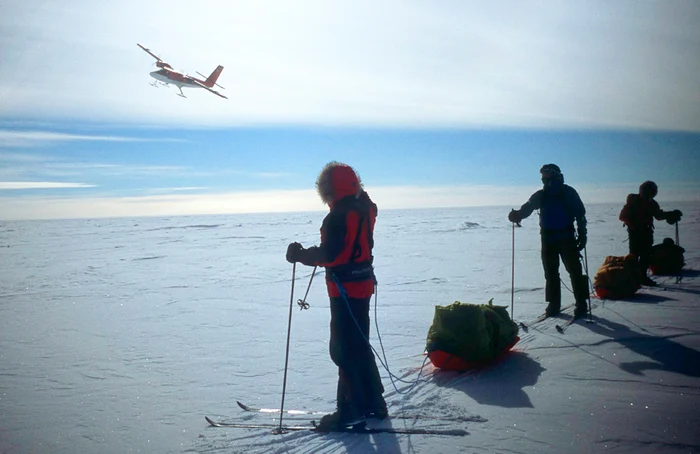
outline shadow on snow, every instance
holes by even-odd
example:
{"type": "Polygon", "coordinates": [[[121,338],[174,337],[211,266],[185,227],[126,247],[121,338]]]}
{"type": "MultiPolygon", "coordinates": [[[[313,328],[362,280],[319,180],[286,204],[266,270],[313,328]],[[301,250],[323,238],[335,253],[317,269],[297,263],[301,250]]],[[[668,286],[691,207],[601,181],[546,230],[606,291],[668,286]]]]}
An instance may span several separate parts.
{"type": "Polygon", "coordinates": [[[647,357],[651,361],[638,361],[623,363],[618,366],[623,370],[636,375],[644,375],[644,371],[661,370],[673,372],[694,377],[700,377],[700,352],[670,339],[692,335],[697,335],[698,333],[686,333],[667,336],[658,336],[641,333],[631,330],[628,326],[603,319],[597,318],[595,324],[581,324],[596,333],[604,336],[638,354],[647,357]]]}
{"type": "Polygon", "coordinates": [[[532,403],[524,388],[534,386],[537,382],[539,377],[546,369],[524,352],[513,351],[495,365],[489,366],[478,371],[478,381],[474,373],[440,372],[435,374],[432,381],[438,386],[452,388],[462,391],[480,404],[496,406],[507,408],[534,408],[532,403]]]}

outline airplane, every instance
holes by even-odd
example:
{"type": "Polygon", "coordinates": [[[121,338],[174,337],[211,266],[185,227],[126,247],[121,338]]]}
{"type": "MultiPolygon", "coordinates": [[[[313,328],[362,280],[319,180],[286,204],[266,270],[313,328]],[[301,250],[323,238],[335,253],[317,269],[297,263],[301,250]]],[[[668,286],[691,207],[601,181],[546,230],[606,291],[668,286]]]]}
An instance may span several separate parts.
{"type": "Polygon", "coordinates": [[[211,87],[217,86],[222,89],[225,88],[216,83],[217,80],[223,70],[223,66],[220,65],[207,77],[198,72],[196,73],[207,79],[203,80],[187,75],[181,73],[173,69],[171,65],[167,63],[141,44],[137,43],[139,47],[157,60],[155,64],[161,69],[149,73],[155,80],[151,85],[157,88],[159,83],[166,86],[173,83],[181,92],[176,95],[186,98],[182,90],[183,87],[203,88],[220,97],[229,99],[211,87]]]}

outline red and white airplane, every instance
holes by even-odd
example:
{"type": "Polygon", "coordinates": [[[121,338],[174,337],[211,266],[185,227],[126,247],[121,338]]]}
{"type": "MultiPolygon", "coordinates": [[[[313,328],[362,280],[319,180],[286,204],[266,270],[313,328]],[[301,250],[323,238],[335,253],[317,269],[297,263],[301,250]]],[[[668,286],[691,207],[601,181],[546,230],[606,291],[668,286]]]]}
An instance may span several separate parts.
{"type": "MultiPolygon", "coordinates": [[[[182,87],[196,87],[203,88],[223,98],[229,99],[211,87],[217,86],[223,90],[225,88],[215,82],[223,70],[223,66],[219,65],[211,74],[211,75],[204,80],[183,74],[175,70],[167,63],[141,44],[137,43],[138,46],[157,60],[155,64],[160,69],[149,74],[156,80],[151,85],[157,87],[159,83],[166,85],[173,84],[180,90],[179,96],[186,97],[182,91],[182,87]]],[[[205,77],[202,73],[197,72],[200,76],[205,77]]]]}

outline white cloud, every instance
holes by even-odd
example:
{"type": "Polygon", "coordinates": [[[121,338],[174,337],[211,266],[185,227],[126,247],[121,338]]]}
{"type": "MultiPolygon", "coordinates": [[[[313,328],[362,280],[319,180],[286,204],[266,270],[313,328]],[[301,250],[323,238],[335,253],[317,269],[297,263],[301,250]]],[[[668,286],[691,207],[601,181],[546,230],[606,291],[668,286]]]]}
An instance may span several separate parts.
{"type": "Polygon", "coordinates": [[[0,152],[0,181],[5,180],[4,184],[38,184],[36,183],[11,183],[15,181],[44,181],[52,179],[78,179],[97,180],[107,177],[155,177],[187,175],[209,175],[220,171],[213,171],[209,173],[202,171],[196,172],[184,166],[114,164],[107,164],[84,162],[77,162],[66,160],[60,156],[54,156],[46,154],[38,155],[26,155],[19,153],[4,154],[0,152]]]}
{"type": "Polygon", "coordinates": [[[81,141],[114,142],[125,142],[172,141],[176,140],[167,138],[159,139],[148,139],[120,136],[112,136],[75,134],[39,131],[4,130],[0,129],[0,147],[23,147],[38,146],[56,142],[81,141]]]}
{"type": "Polygon", "coordinates": [[[80,183],[50,182],[0,182],[0,190],[14,190],[37,189],[54,189],[77,188],[84,188],[95,187],[95,185],[80,183]]]}
{"type": "Polygon", "coordinates": [[[179,192],[202,191],[207,190],[207,187],[195,186],[190,187],[182,187],[160,188],[152,189],[149,191],[156,193],[162,193],[179,192]]]}
{"type": "Polygon", "coordinates": [[[640,4],[632,0],[552,3],[539,1],[461,2],[384,1],[326,2],[322,0],[234,2],[125,1],[116,3],[72,2],[12,5],[0,20],[0,44],[6,52],[0,74],[0,117],[63,117],[145,124],[234,125],[257,123],[303,123],[430,126],[642,127],[668,129],[700,130],[700,94],[697,89],[700,6],[692,1],[678,0],[671,9],[658,2],[640,4]],[[225,101],[202,90],[187,90],[188,100],[175,96],[175,90],[151,88],[148,84],[153,59],[135,45],[140,41],[178,69],[208,73],[219,63],[226,67],[220,81],[230,99],[225,101]]]}

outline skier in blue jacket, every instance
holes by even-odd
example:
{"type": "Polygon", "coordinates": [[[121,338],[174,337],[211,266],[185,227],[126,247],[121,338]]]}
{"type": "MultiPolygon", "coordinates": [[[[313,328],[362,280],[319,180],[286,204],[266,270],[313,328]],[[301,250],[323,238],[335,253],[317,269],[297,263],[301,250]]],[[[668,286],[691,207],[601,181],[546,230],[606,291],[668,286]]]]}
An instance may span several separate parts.
{"type": "Polygon", "coordinates": [[[576,190],[564,183],[564,177],[559,167],[554,164],[545,164],[540,170],[544,188],[534,193],[519,210],[511,210],[508,216],[509,221],[519,224],[522,219],[526,218],[535,210],[539,210],[541,241],[541,255],[546,283],[545,297],[548,304],[545,312],[548,316],[557,315],[561,308],[561,289],[559,271],[559,261],[560,257],[570,277],[576,305],[574,314],[577,318],[585,315],[588,311],[587,302],[589,296],[588,277],[583,274],[580,258],[580,251],[586,247],[587,237],[587,221],[585,215],[585,208],[576,190]]]}

